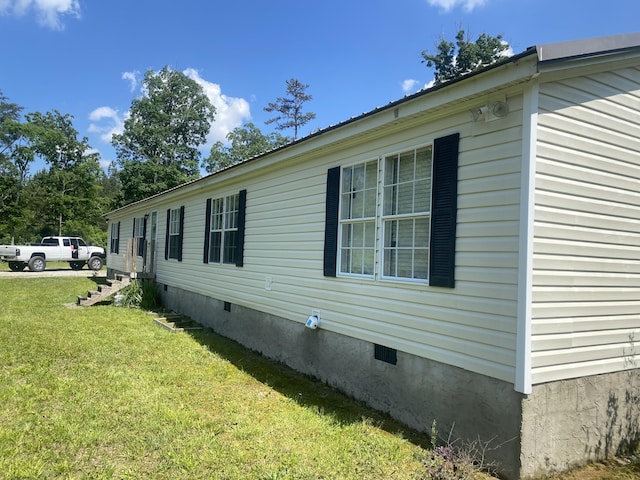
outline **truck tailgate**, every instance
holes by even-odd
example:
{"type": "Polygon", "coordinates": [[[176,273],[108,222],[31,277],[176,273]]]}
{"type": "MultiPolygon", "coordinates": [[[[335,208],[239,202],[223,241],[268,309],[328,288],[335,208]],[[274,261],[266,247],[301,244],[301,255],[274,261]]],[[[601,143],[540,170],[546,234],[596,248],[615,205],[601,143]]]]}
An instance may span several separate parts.
{"type": "Polygon", "coordinates": [[[0,246],[0,257],[16,257],[19,251],[15,246],[0,246]]]}

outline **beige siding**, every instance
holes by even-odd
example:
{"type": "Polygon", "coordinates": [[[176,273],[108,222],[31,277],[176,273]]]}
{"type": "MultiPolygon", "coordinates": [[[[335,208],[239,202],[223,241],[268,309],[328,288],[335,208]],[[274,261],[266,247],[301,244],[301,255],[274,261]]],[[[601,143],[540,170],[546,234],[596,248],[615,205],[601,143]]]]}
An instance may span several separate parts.
{"type": "Polygon", "coordinates": [[[157,278],[161,283],[186,289],[303,323],[314,308],[321,311],[321,328],[370,341],[510,382],[514,382],[519,217],[522,96],[509,98],[511,113],[507,118],[491,122],[472,122],[468,107],[435,122],[427,118],[409,122],[377,132],[358,141],[352,139],[341,148],[320,149],[327,155],[313,153],[289,159],[283,157],[281,161],[269,162],[267,158],[257,173],[213,176],[181,199],[178,193],[150,201],[146,208],[159,210],[159,248],[157,278]],[[349,277],[328,278],[323,276],[323,255],[326,177],[328,168],[376,158],[388,153],[431,143],[434,138],[460,131],[459,202],[455,289],[434,288],[424,284],[349,277]],[[202,263],[206,198],[232,194],[247,189],[246,231],[243,267],[202,263]],[[166,208],[185,207],[185,238],[182,262],[164,259],[166,208]],[[265,286],[269,278],[271,283],[270,291],[265,286]]]}
{"type": "Polygon", "coordinates": [[[638,349],[637,340],[640,336],[640,157],[640,69],[628,69],[594,74],[541,85],[536,177],[536,201],[533,274],[532,337],[533,383],[538,383],[629,368],[638,349]]]}

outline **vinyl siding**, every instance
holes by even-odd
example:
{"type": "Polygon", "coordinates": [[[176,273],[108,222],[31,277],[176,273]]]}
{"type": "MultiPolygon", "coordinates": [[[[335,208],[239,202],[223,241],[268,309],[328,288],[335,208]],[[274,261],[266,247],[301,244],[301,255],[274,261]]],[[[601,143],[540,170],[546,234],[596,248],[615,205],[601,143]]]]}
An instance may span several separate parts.
{"type": "MultiPolygon", "coordinates": [[[[212,177],[182,196],[180,191],[150,200],[148,210],[185,207],[183,261],[165,260],[160,250],[157,265],[157,280],[171,288],[178,287],[302,323],[314,308],[321,311],[321,328],[376,343],[510,382],[514,382],[520,181],[522,96],[516,95],[509,99],[511,115],[495,122],[472,122],[467,106],[433,122],[427,117],[397,122],[357,139],[351,139],[338,148],[334,143],[295,158],[289,148],[277,153],[282,159],[265,159],[261,168],[243,175],[240,169],[212,177]],[[453,289],[433,287],[420,283],[338,276],[334,278],[323,276],[323,254],[326,177],[328,168],[377,158],[386,154],[431,143],[434,139],[455,132],[460,132],[456,285],[453,289]],[[206,199],[236,193],[241,189],[247,189],[246,229],[243,268],[202,262],[206,199]],[[271,281],[271,290],[265,288],[268,277],[271,281]]],[[[158,219],[159,245],[163,248],[166,216],[161,214],[158,219]]]]}
{"type": "Polygon", "coordinates": [[[628,68],[547,83],[540,86],[540,108],[537,151],[532,310],[532,366],[533,384],[630,368],[636,363],[640,333],[640,146],[640,69],[628,68]]]}

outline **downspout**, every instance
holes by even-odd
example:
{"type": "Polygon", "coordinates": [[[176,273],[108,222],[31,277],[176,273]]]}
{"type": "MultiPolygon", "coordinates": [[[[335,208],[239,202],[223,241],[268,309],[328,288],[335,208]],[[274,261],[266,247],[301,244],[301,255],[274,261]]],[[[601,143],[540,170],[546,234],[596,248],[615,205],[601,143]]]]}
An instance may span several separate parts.
{"type": "Polygon", "coordinates": [[[532,78],[528,87],[524,92],[523,109],[523,135],[520,198],[519,255],[518,266],[517,321],[516,354],[516,367],[515,390],[524,394],[530,394],[532,390],[532,351],[531,347],[532,335],[531,317],[533,273],[533,243],[535,200],[535,178],[536,164],[539,85],[536,74],[532,78]]]}

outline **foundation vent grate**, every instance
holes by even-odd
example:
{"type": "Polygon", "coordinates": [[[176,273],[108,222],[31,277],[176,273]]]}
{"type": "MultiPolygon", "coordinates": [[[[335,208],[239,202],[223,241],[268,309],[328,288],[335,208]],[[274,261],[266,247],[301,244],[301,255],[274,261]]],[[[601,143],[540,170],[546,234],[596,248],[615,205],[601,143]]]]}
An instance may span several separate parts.
{"type": "Polygon", "coordinates": [[[375,344],[374,353],[375,360],[379,360],[393,365],[397,365],[397,350],[392,348],[386,347],[381,345],[375,344]]]}

